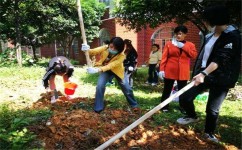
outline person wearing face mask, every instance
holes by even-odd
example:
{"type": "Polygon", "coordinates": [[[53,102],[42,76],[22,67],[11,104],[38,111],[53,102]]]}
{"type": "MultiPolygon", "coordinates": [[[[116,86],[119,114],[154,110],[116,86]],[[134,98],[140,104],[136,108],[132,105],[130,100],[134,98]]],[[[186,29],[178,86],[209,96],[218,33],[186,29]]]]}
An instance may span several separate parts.
{"type": "MultiPolygon", "coordinates": [[[[162,59],[160,64],[160,68],[159,77],[164,80],[164,86],[162,94],[161,101],[162,102],[168,98],[169,97],[173,87],[174,82],[177,81],[178,90],[179,90],[186,86],[187,82],[190,78],[190,59],[195,59],[197,55],[197,51],[195,45],[191,42],[185,40],[186,35],[188,31],[189,30],[185,27],[187,26],[180,25],[182,26],[177,26],[174,30],[174,36],[172,40],[166,43],[163,50],[162,59]]],[[[169,108],[169,104],[160,109],[164,112],[167,112],[169,108]]],[[[178,98],[181,99],[181,97],[178,98]]]]}
{"type": "Polygon", "coordinates": [[[211,141],[218,142],[218,140],[214,134],[219,115],[219,112],[223,101],[228,93],[229,89],[234,87],[238,79],[240,70],[241,58],[241,37],[240,32],[234,25],[229,25],[229,13],[228,9],[224,6],[220,5],[216,5],[207,8],[204,10],[203,15],[204,22],[208,29],[212,29],[212,27],[215,27],[214,32],[211,33],[205,36],[205,41],[202,47],[194,66],[193,72],[193,76],[194,86],[182,94],[183,99],[180,100],[180,106],[185,110],[185,116],[176,120],[180,124],[187,124],[199,121],[199,119],[195,111],[194,98],[199,94],[206,90],[209,90],[209,94],[207,103],[206,108],[206,112],[205,127],[204,134],[205,138],[211,141]]]}
{"type": "Polygon", "coordinates": [[[90,55],[96,55],[100,54],[101,58],[100,57],[99,61],[94,64],[94,67],[88,67],[87,70],[88,73],[91,74],[99,73],[98,83],[97,84],[95,97],[94,110],[97,114],[104,110],[104,95],[106,87],[105,86],[109,79],[113,77],[113,75],[116,79],[121,89],[129,104],[133,110],[137,110],[138,106],[138,104],[135,98],[134,97],[132,89],[129,84],[127,76],[125,76],[123,62],[125,58],[125,54],[123,53],[124,47],[124,42],[122,38],[118,37],[113,37],[110,41],[109,45],[106,45],[92,49],[90,49],[90,46],[86,44],[82,44],[82,51],[88,51],[90,55]]]}

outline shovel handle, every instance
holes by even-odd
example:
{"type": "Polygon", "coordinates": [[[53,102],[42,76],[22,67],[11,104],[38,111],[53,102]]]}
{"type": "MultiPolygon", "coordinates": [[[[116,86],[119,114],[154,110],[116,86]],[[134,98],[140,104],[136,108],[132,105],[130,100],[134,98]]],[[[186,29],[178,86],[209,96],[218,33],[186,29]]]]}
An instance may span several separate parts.
{"type": "MultiPolygon", "coordinates": [[[[80,28],[82,36],[83,44],[87,44],[86,36],[85,31],[83,19],[81,7],[81,3],[80,0],[77,0],[76,2],[78,14],[79,18],[80,28]]],[[[83,52],[85,53],[85,55],[88,67],[91,67],[92,65],[89,55],[88,51],[83,52]]]]}

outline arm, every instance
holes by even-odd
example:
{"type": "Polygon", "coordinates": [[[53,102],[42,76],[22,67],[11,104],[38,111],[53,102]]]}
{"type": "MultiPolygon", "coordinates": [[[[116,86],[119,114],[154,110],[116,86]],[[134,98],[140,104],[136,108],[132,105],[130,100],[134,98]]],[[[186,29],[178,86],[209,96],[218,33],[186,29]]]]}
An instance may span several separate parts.
{"type": "Polygon", "coordinates": [[[207,68],[200,73],[193,77],[193,79],[195,82],[195,86],[199,85],[199,84],[204,82],[204,80],[205,76],[209,75],[209,74],[218,68],[218,64],[214,62],[211,62],[207,68]]]}
{"type": "Polygon", "coordinates": [[[101,46],[93,49],[88,50],[89,54],[91,55],[95,55],[99,54],[104,51],[107,50],[108,46],[109,45],[103,45],[105,46],[101,46]]]}
{"type": "Polygon", "coordinates": [[[164,48],[163,55],[162,53],[162,58],[160,64],[160,71],[164,71],[166,63],[167,63],[167,60],[169,52],[169,46],[167,43],[164,48]]]}
{"type": "Polygon", "coordinates": [[[100,71],[104,72],[112,69],[113,68],[114,68],[120,65],[121,63],[122,65],[125,58],[124,54],[119,54],[119,55],[106,65],[98,68],[100,68],[100,71]]]}
{"type": "Polygon", "coordinates": [[[196,48],[194,44],[190,42],[187,42],[187,44],[186,42],[182,48],[183,51],[191,58],[195,59],[196,58],[198,53],[197,52],[196,48]]]}

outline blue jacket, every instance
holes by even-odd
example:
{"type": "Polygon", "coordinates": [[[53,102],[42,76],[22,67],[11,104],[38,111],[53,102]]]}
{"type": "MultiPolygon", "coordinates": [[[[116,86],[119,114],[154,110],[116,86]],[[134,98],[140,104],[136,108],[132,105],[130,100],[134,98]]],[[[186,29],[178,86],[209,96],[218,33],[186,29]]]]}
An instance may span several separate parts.
{"type": "MultiPolygon", "coordinates": [[[[215,62],[218,66],[219,67],[207,76],[205,78],[205,83],[210,85],[211,86],[217,86],[227,88],[233,88],[238,79],[240,71],[241,59],[241,36],[239,30],[234,27],[235,26],[229,25],[226,30],[222,32],[222,33],[215,43],[212,50],[207,62],[207,67],[211,62],[215,62]]],[[[193,76],[197,74],[202,71],[201,65],[202,63],[202,59],[204,52],[204,44],[199,54],[194,67],[193,76]]],[[[206,43],[207,43],[211,37],[212,37],[213,33],[206,36],[205,44],[206,43]]]]}

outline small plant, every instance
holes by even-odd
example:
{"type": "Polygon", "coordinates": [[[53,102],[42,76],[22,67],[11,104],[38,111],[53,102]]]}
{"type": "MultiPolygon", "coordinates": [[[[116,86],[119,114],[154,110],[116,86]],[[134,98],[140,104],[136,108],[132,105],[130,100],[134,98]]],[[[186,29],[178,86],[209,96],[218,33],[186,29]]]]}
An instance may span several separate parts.
{"type": "Polygon", "coordinates": [[[9,105],[4,105],[0,107],[0,149],[12,149],[16,150],[21,149],[25,149],[28,144],[29,143],[34,140],[36,136],[26,128],[27,126],[44,121],[45,121],[49,118],[52,113],[51,111],[47,110],[20,110],[14,111],[13,109],[9,109],[9,105]]]}

